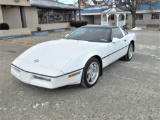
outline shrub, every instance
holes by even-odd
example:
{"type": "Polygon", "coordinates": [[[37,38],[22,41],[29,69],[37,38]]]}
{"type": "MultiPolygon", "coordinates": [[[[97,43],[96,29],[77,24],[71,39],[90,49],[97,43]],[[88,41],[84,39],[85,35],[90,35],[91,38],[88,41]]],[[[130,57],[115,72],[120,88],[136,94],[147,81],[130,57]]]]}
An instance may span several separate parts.
{"type": "Polygon", "coordinates": [[[80,27],[88,24],[87,23],[86,21],[85,21],[70,21],[70,26],[80,27]]]}
{"type": "Polygon", "coordinates": [[[0,30],[9,30],[10,29],[8,24],[6,23],[1,23],[0,26],[0,30]]]}

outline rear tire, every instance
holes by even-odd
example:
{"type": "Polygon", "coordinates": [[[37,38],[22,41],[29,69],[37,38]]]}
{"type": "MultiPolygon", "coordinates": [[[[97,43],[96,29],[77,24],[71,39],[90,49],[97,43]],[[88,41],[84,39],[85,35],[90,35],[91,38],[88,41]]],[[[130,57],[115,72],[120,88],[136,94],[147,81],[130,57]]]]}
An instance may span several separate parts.
{"type": "Polygon", "coordinates": [[[100,65],[99,61],[95,58],[94,57],[92,58],[87,62],[83,71],[81,83],[81,86],[87,88],[93,87],[97,82],[99,78],[100,72],[100,65]]]}
{"type": "Polygon", "coordinates": [[[130,43],[129,47],[128,48],[127,54],[124,56],[124,60],[126,61],[130,61],[132,59],[134,50],[134,46],[133,43],[130,43]]]}

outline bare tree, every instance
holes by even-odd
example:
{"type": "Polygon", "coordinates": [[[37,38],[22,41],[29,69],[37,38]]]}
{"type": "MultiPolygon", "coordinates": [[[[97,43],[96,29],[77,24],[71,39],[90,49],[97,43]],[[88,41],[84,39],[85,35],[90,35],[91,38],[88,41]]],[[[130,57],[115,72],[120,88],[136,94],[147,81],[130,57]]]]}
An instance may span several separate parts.
{"type": "Polygon", "coordinates": [[[79,21],[81,21],[81,15],[80,8],[81,10],[80,3],[82,0],[78,0],[79,13],[79,21]]]}
{"type": "MultiPolygon", "coordinates": [[[[136,12],[140,7],[142,5],[148,5],[148,9],[149,9],[151,10],[153,5],[158,3],[159,1],[160,3],[160,0],[103,0],[104,3],[109,6],[109,5],[113,4],[117,4],[118,8],[119,7],[125,6],[126,9],[131,12],[132,18],[132,27],[133,29],[136,25],[136,12]]],[[[95,0],[91,0],[96,4],[99,3],[95,0]]],[[[88,0],[79,0],[85,2],[88,0]]]]}
{"type": "Polygon", "coordinates": [[[122,5],[126,7],[129,12],[130,10],[132,17],[132,27],[133,29],[136,25],[136,13],[137,9],[141,6],[140,5],[144,4],[149,6],[150,9],[152,9],[152,7],[150,7],[159,2],[160,2],[160,0],[116,0],[116,3],[120,5],[122,5]]]}

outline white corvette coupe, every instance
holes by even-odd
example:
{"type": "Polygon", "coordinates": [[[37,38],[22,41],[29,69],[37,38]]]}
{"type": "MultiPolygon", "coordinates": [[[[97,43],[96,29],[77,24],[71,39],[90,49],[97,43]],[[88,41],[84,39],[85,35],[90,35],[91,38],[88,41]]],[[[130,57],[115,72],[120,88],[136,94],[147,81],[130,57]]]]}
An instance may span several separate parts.
{"type": "Polygon", "coordinates": [[[60,87],[68,85],[80,84],[84,87],[90,88],[96,84],[98,80],[99,76],[101,76],[103,72],[103,68],[107,66],[117,60],[121,58],[127,61],[131,60],[132,58],[135,47],[135,43],[136,37],[134,33],[130,33],[118,27],[112,27],[97,25],[87,25],[89,26],[84,26],[76,30],[67,36],[63,39],[57,40],[41,43],[32,47],[26,51],[13,61],[11,67],[11,73],[17,78],[25,83],[37,86],[51,89],[60,87]]]}

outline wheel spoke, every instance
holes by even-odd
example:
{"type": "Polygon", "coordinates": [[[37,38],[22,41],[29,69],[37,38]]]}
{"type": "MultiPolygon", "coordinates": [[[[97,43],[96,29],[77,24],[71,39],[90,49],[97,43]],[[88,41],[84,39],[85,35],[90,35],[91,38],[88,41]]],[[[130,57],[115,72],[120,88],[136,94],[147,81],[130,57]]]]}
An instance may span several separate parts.
{"type": "Polygon", "coordinates": [[[90,64],[88,68],[86,78],[88,83],[91,85],[95,83],[99,75],[99,67],[97,62],[94,62],[90,64]]]}
{"type": "Polygon", "coordinates": [[[87,74],[87,81],[90,81],[91,77],[91,75],[89,74],[87,74]]]}
{"type": "Polygon", "coordinates": [[[93,69],[89,69],[87,72],[87,74],[91,74],[92,70],[93,69]]]}
{"type": "Polygon", "coordinates": [[[93,71],[94,67],[94,64],[91,64],[91,68],[93,71]]]}
{"type": "Polygon", "coordinates": [[[94,74],[91,78],[93,82],[96,77],[96,74],[94,74]]]}

